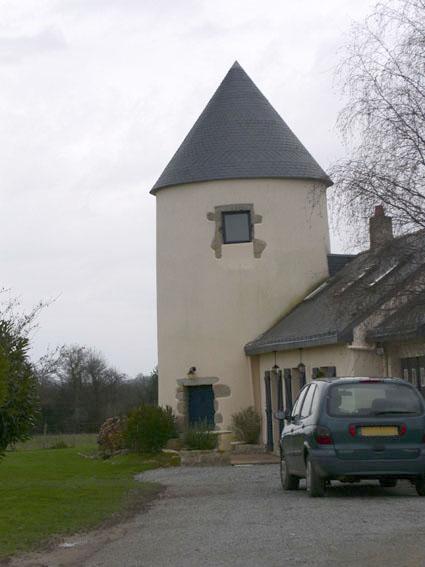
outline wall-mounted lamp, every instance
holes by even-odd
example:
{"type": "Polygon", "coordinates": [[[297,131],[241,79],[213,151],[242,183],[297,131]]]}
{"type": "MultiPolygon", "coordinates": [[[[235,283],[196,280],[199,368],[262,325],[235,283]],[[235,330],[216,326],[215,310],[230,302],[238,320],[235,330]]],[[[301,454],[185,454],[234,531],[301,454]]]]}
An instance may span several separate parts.
{"type": "Polygon", "coordinates": [[[194,376],[192,375],[196,374],[196,370],[197,370],[195,366],[191,366],[189,369],[188,374],[190,376],[194,376]]]}

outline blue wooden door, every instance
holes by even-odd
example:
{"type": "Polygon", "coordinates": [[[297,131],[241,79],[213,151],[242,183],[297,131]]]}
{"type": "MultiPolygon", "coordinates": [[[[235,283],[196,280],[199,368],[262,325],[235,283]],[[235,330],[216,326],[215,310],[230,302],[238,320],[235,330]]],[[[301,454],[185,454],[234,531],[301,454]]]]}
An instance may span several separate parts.
{"type": "Polygon", "coordinates": [[[213,390],[211,385],[207,385],[205,386],[192,386],[188,387],[188,398],[189,420],[189,424],[192,425],[206,424],[213,427],[214,425],[214,397],[213,390]]]}

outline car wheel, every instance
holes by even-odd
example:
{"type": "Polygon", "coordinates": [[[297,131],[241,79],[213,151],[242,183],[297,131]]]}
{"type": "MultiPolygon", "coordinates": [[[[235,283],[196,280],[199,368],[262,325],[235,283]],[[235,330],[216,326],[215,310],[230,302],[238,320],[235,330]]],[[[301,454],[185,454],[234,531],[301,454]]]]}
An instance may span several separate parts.
{"type": "Polygon", "coordinates": [[[297,490],[299,487],[299,478],[289,473],[287,467],[286,461],[281,454],[280,463],[280,473],[282,488],[285,490],[297,490]]]}
{"type": "Polygon", "coordinates": [[[379,482],[381,487],[386,488],[392,488],[397,486],[397,479],[380,479],[379,482]]]}
{"type": "Polygon", "coordinates": [[[419,496],[425,496],[425,477],[421,476],[416,479],[415,485],[416,491],[419,496]]]}
{"type": "Polygon", "coordinates": [[[325,479],[321,478],[315,469],[309,457],[307,455],[306,462],[306,486],[309,496],[314,497],[320,497],[324,496],[325,492],[325,479]]]}

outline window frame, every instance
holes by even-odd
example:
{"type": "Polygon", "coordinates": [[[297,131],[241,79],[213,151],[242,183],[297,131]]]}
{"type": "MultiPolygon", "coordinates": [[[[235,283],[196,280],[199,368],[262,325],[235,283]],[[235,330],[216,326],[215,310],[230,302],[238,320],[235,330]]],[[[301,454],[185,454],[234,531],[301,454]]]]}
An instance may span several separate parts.
{"type": "Polygon", "coordinates": [[[247,209],[240,209],[242,210],[228,211],[222,211],[222,236],[223,244],[232,244],[249,243],[253,241],[252,218],[251,211],[247,209]],[[226,216],[239,215],[242,214],[247,215],[248,219],[248,223],[249,239],[247,240],[234,240],[228,241],[226,234],[226,224],[225,220],[226,216]]]}

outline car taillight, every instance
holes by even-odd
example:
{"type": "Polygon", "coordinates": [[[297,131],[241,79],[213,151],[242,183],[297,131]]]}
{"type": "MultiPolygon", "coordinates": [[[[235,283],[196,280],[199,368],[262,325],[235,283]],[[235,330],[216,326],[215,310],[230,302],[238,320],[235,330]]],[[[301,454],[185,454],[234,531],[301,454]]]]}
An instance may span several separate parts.
{"type": "Polygon", "coordinates": [[[348,430],[349,430],[349,434],[353,437],[355,437],[357,432],[356,426],[352,424],[350,424],[348,430]]]}
{"type": "Polygon", "coordinates": [[[405,435],[407,431],[407,427],[406,424],[402,424],[399,428],[399,436],[403,436],[405,435]]]}
{"type": "Polygon", "coordinates": [[[323,427],[318,427],[316,431],[316,435],[315,436],[316,442],[320,445],[332,445],[333,443],[332,437],[330,432],[327,428],[323,427]]]}

